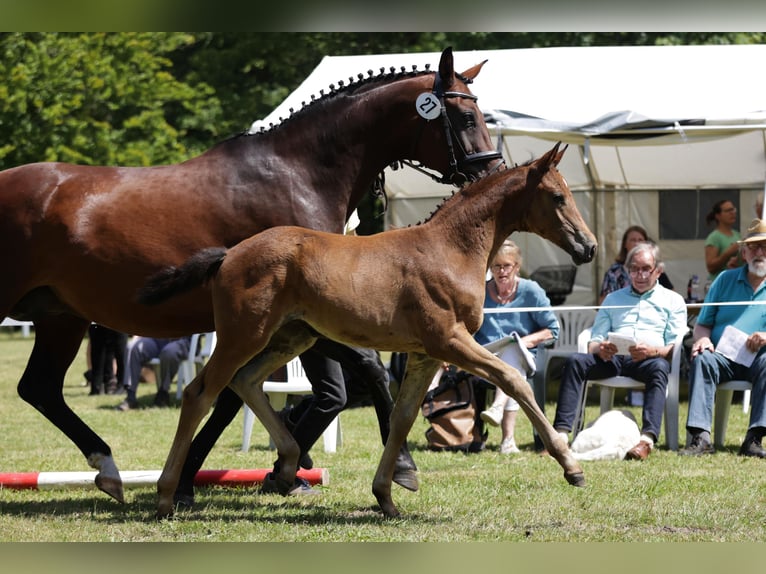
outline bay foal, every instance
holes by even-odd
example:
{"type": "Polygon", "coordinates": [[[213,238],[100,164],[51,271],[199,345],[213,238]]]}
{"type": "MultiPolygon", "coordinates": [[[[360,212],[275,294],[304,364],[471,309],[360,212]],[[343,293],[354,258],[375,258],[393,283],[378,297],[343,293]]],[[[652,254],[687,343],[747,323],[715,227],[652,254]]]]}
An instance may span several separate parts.
{"type": "MultiPolygon", "coordinates": [[[[517,400],[537,431],[549,453],[561,464],[566,480],[575,486],[585,484],[582,470],[535,402],[530,386],[520,374],[473,340],[472,334],[481,326],[486,269],[498,246],[514,231],[530,231],[545,237],[569,253],[576,264],[593,260],[597,241],[583,221],[566,182],[556,168],[564,153],[558,145],[532,163],[485,177],[446,200],[425,224],[364,237],[348,237],[294,227],[271,228],[229,249],[209,249],[199,253],[180,268],[168,268],[149,281],[139,298],[146,303],[157,303],[209,280],[219,343],[208,363],[184,392],[177,433],[158,484],[158,518],[173,513],[173,494],[194,432],[220,392],[229,382],[254,410],[277,444],[281,464],[277,480],[283,494],[293,485],[299,449],[267,402],[252,370],[259,366],[250,359],[268,344],[281,348],[285,358],[295,356],[313,343],[318,335],[353,345],[409,353],[408,367],[391,416],[390,433],[373,482],[373,492],[385,516],[400,514],[390,495],[395,458],[413,423],[429,383],[443,361],[487,379],[517,400]],[[251,370],[246,378],[237,371],[251,370]]],[[[260,381],[268,375],[260,364],[260,381]]]]}

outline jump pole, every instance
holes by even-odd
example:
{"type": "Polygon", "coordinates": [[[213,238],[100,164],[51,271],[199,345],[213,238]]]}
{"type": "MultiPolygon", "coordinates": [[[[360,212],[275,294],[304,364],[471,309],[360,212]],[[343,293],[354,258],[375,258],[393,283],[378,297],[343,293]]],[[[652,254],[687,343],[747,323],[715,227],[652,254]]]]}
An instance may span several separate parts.
{"type": "MultiPolygon", "coordinates": [[[[81,488],[95,487],[96,471],[72,472],[38,472],[0,473],[0,488],[48,490],[52,489],[81,488]]],[[[194,486],[202,486],[246,487],[261,484],[271,469],[233,469],[229,470],[201,470],[195,475],[194,486]]],[[[156,486],[161,470],[146,470],[144,471],[121,471],[120,476],[124,487],[129,488],[156,486]]],[[[316,468],[309,470],[301,468],[296,475],[314,485],[329,485],[329,471],[325,468],[316,468]]]]}

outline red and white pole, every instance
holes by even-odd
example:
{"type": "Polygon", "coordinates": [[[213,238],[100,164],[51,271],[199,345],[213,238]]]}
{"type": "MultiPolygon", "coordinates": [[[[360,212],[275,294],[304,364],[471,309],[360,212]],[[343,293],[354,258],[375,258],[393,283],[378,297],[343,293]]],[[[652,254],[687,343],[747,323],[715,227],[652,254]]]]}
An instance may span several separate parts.
{"type": "MultiPolygon", "coordinates": [[[[0,488],[19,489],[35,489],[82,488],[95,487],[96,471],[72,472],[38,472],[0,473],[0,488]]],[[[208,486],[212,485],[233,487],[238,486],[243,487],[261,484],[271,469],[234,469],[232,470],[201,470],[195,475],[194,486],[208,486]]],[[[161,470],[148,470],[144,471],[121,471],[120,476],[125,488],[155,486],[161,474],[161,470]]],[[[324,468],[315,468],[310,470],[300,469],[296,475],[313,485],[329,485],[329,471],[324,468]]]]}

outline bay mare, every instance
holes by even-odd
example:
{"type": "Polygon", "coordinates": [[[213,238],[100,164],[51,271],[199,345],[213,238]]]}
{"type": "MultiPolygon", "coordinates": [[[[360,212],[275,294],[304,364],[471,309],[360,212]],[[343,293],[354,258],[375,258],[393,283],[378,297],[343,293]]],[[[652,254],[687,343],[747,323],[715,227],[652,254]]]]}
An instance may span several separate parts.
{"type": "Polygon", "coordinates": [[[210,249],[200,252],[179,268],[168,268],[148,281],[138,300],[154,305],[208,282],[213,301],[218,344],[208,363],[184,392],[178,429],[158,484],[158,518],[173,514],[173,494],[194,432],[222,389],[230,384],[254,410],[278,446],[280,465],[276,480],[283,495],[290,491],[297,468],[299,449],[262,392],[262,381],[276,365],[252,363],[252,356],[276,338],[288,359],[310,346],[319,334],[348,344],[409,353],[407,369],[391,417],[391,430],[373,482],[373,492],[385,516],[399,515],[390,493],[396,455],[414,422],[428,385],[443,361],[491,381],[519,402],[551,455],[562,465],[566,480],[573,485],[585,484],[582,469],[541,411],[525,378],[476,342],[471,336],[482,324],[486,269],[497,248],[514,231],[532,231],[566,250],[577,264],[593,260],[597,241],[581,217],[568,186],[556,168],[564,153],[557,145],[537,161],[483,178],[448,199],[424,224],[365,237],[347,237],[294,227],[271,228],[230,249],[210,249]]]}
{"type": "MultiPolygon", "coordinates": [[[[393,161],[411,159],[443,174],[443,182],[479,179],[501,163],[468,83],[479,74],[481,63],[460,74],[454,72],[451,48],[442,53],[438,71],[393,71],[354,80],[311,102],[275,128],[263,133],[240,135],[220,143],[199,156],[179,164],[142,168],[83,166],[60,163],[35,163],[0,171],[0,267],[5,270],[0,286],[0,316],[35,322],[35,343],[17,393],[71,439],[97,472],[95,482],[101,490],[123,503],[123,486],[109,445],[66,405],[62,392],[64,379],[91,321],[125,333],[158,337],[177,337],[214,330],[213,312],[208,291],[199,288],[151,309],[135,301],[135,293],[150,275],[170,265],[179,265],[205,246],[233,246],[253,234],[276,225],[298,225],[337,234],[379,173],[393,161]],[[417,102],[424,93],[429,103],[438,102],[443,114],[432,120],[423,118],[417,102]]],[[[229,404],[229,411],[215,420],[221,428],[210,431],[214,438],[242,404],[232,392],[219,402],[229,404]]]]}

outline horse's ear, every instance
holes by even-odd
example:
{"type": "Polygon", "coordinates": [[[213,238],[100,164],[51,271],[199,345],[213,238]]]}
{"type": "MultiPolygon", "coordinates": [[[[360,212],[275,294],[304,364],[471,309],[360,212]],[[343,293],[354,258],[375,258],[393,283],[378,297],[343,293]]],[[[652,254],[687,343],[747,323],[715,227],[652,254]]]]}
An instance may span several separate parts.
{"type": "Polygon", "coordinates": [[[557,166],[562,158],[564,153],[568,147],[568,143],[564,148],[559,151],[559,147],[562,145],[560,141],[555,144],[555,146],[534,162],[536,168],[541,174],[547,171],[551,168],[557,166]]]}
{"type": "Polygon", "coordinates": [[[474,80],[481,70],[483,66],[488,60],[485,60],[463,72],[461,75],[461,77],[465,78],[467,84],[468,83],[474,80]]]}
{"type": "Polygon", "coordinates": [[[454,69],[454,60],[452,51],[452,47],[448,47],[442,52],[439,65],[439,74],[441,78],[442,84],[446,89],[454,83],[455,76],[454,69]]]}

